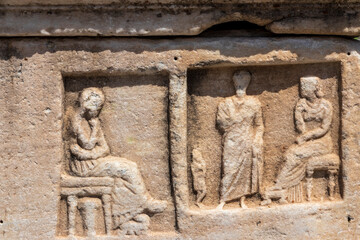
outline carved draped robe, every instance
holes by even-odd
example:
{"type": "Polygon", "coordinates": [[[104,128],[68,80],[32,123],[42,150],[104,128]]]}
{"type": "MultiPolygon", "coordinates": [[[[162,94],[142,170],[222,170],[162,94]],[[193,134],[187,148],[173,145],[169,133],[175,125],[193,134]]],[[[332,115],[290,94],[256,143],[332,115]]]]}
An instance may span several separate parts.
{"type": "Polygon", "coordinates": [[[111,177],[115,178],[115,182],[112,193],[112,213],[115,226],[118,227],[144,212],[151,197],[147,191],[140,172],[135,162],[119,157],[111,156],[109,150],[104,134],[99,125],[96,136],[94,136],[92,148],[86,149],[84,145],[90,141],[82,140],[86,143],[79,142],[80,134],[90,136],[93,131],[86,120],[82,118],[79,114],[74,114],[72,121],[72,129],[75,138],[72,140],[71,151],[73,155],[70,165],[72,171],[75,175],[85,177],[111,177]]]}
{"type": "Polygon", "coordinates": [[[238,199],[243,196],[252,194],[258,192],[260,187],[262,168],[262,145],[263,127],[261,105],[259,101],[254,97],[248,96],[240,97],[234,96],[226,99],[218,105],[217,122],[220,129],[223,133],[223,153],[222,157],[223,173],[220,192],[221,200],[225,202],[238,199]],[[258,148],[258,154],[253,153],[254,148],[258,148]]]}

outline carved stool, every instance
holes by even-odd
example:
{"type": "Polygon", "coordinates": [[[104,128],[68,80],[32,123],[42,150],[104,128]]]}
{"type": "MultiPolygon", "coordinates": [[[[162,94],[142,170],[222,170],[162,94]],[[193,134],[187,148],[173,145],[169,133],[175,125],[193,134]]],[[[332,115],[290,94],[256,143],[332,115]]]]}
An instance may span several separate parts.
{"type": "Polygon", "coordinates": [[[306,192],[307,201],[311,201],[312,182],[314,171],[323,170],[327,171],[328,175],[328,183],[329,195],[329,199],[332,200],[334,199],[335,181],[335,177],[338,173],[340,164],[340,159],[338,158],[340,157],[335,154],[328,154],[326,155],[314,157],[309,159],[306,171],[306,176],[307,194],[306,192]]]}
{"type": "Polygon", "coordinates": [[[100,199],[96,198],[89,198],[85,197],[80,199],[77,206],[83,219],[85,232],[88,237],[93,237],[96,235],[95,226],[95,212],[100,208],[101,204],[101,203],[100,199]]]}
{"type": "MultiPolygon", "coordinates": [[[[63,175],[61,178],[61,195],[67,197],[68,211],[68,228],[70,237],[75,235],[75,217],[77,206],[82,211],[83,220],[86,227],[94,228],[90,226],[92,225],[91,215],[90,211],[95,211],[96,205],[92,202],[87,201],[89,197],[97,197],[101,198],[102,205],[104,213],[105,225],[105,230],[107,235],[110,235],[112,222],[111,215],[111,196],[112,188],[114,184],[114,179],[109,177],[76,177],[67,175],[63,175]],[[77,200],[82,197],[86,199],[77,200]]],[[[86,230],[89,235],[93,234],[94,232],[91,228],[90,231],[86,230]]]]}

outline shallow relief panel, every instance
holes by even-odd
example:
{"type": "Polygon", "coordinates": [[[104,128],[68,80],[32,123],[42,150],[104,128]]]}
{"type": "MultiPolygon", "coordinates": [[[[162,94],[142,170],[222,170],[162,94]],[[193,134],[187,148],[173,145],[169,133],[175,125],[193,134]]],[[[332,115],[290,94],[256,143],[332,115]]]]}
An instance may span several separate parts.
{"type": "Polygon", "coordinates": [[[28,136],[22,139],[24,154],[3,160],[4,169],[18,169],[17,178],[4,177],[5,185],[14,187],[5,192],[6,216],[0,226],[8,239],[28,238],[49,239],[87,239],[95,235],[94,239],[280,239],[301,239],[307,236],[316,239],[346,239],[359,232],[358,222],[359,142],[359,88],[358,45],[351,45],[348,41],[299,38],[258,39],[248,38],[198,38],[196,45],[192,39],[172,39],[172,50],[167,50],[167,40],[161,40],[161,52],[155,51],[158,40],[129,40],[109,39],[105,42],[89,39],[53,40],[55,50],[45,53],[48,42],[39,40],[44,49],[44,53],[31,55],[32,47],[41,45],[30,40],[14,40],[13,45],[25,53],[26,59],[11,60],[18,64],[13,73],[22,78],[6,81],[5,96],[15,95],[7,108],[9,124],[5,125],[9,133],[19,128],[18,136],[28,136]],[[288,172],[296,169],[300,173],[293,186],[279,186],[277,182],[288,184],[288,172]],[[311,149],[293,154],[290,150],[306,143],[311,149]],[[323,129],[318,136],[298,138],[317,128],[323,129]],[[330,148],[312,148],[313,142],[330,148]],[[79,49],[75,51],[68,50],[75,42],[79,49]],[[133,202],[134,197],[143,199],[142,203],[133,202]],[[305,165],[289,164],[293,161],[305,165]]]}
{"type": "Polygon", "coordinates": [[[58,236],[135,235],[144,235],[154,232],[170,231],[174,229],[175,221],[173,200],[171,194],[168,142],[168,74],[159,73],[146,75],[135,74],[112,76],[93,76],[85,75],[64,77],[65,102],[64,111],[64,143],[65,153],[60,186],[60,198],[57,233],[58,236]]]}
{"type": "Polygon", "coordinates": [[[188,180],[190,188],[190,207],[195,210],[214,210],[242,208],[257,208],[266,205],[290,204],[304,202],[318,202],[341,200],[342,188],[341,178],[340,141],[339,136],[340,128],[341,76],[339,63],[316,63],[312,64],[298,64],[232,67],[214,67],[188,70],[188,180]],[[192,169],[201,154],[204,177],[200,180],[204,182],[202,189],[206,189],[206,195],[199,198],[197,192],[201,192],[198,187],[199,177],[192,169]]]}

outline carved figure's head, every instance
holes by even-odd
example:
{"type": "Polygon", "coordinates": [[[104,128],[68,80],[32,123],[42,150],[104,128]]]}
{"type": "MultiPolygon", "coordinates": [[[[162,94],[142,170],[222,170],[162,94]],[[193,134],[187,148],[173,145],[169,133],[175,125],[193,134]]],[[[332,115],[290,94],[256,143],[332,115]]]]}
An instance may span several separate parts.
{"type": "Polygon", "coordinates": [[[251,80],[251,76],[250,72],[246,71],[236,71],[233,76],[233,80],[237,96],[241,96],[245,94],[246,94],[246,90],[251,80]]]}
{"type": "Polygon", "coordinates": [[[85,88],[81,93],[79,97],[79,99],[80,107],[84,114],[86,118],[90,119],[98,116],[104,104],[105,100],[105,96],[101,90],[97,88],[85,88]]]}
{"type": "Polygon", "coordinates": [[[313,100],[314,99],[323,97],[323,92],[322,94],[321,88],[319,82],[319,78],[314,76],[310,76],[308,77],[304,77],[300,78],[300,91],[301,97],[305,98],[309,100],[313,100]]]}

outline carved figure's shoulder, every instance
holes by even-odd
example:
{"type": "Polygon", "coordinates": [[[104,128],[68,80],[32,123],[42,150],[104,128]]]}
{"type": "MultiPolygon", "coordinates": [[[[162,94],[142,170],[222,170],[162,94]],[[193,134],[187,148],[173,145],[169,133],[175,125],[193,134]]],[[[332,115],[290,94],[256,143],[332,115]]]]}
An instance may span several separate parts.
{"type": "Polygon", "coordinates": [[[306,105],[306,99],[304,98],[299,98],[301,99],[297,102],[296,107],[299,108],[304,108],[306,105]]]}
{"type": "Polygon", "coordinates": [[[247,96],[247,99],[246,100],[247,104],[253,108],[257,109],[261,108],[261,103],[259,99],[257,97],[253,96],[247,96]]]}
{"type": "Polygon", "coordinates": [[[321,99],[321,105],[325,108],[332,108],[332,106],[331,102],[325,99],[321,99]]]}
{"type": "Polygon", "coordinates": [[[218,106],[218,108],[223,108],[228,106],[232,104],[232,98],[230,97],[228,97],[226,98],[221,101],[220,102],[218,106]]]}

